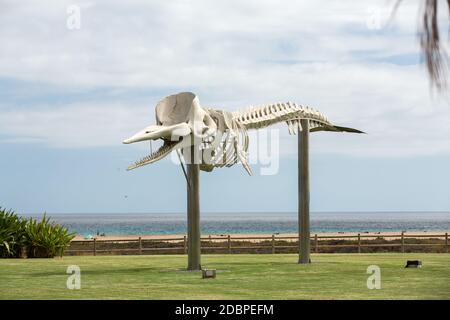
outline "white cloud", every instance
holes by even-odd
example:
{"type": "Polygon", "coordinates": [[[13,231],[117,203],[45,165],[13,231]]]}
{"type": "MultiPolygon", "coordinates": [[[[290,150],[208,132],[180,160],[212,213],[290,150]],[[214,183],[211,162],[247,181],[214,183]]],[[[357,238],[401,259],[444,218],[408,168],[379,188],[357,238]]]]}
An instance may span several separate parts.
{"type": "Polygon", "coordinates": [[[117,145],[134,131],[152,121],[151,108],[144,106],[137,106],[131,107],[118,104],[98,105],[75,104],[61,108],[52,108],[40,107],[36,110],[9,111],[3,112],[0,121],[0,132],[10,135],[0,141],[18,142],[22,141],[27,142],[35,140],[57,147],[87,147],[111,145],[117,145]]]}
{"type": "MultiPolygon", "coordinates": [[[[195,1],[118,1],[47,1],[6,1],[0,16],[0,77],[60,88],[61,92],[111,88],[133,92],[136,88],[165,91],[172,87],[175,91],[196,89],[204,105],[222,107],[230,110],[252,104],[289,100],[314,106],[339,124],[356,127],[368,132],[368,136],[318,134],[317,152],[400,156],[422,154],[449,153],[450,121],[450,106],[446,98],[430,99],[425,70],[417,65],[405,66],[375,62],[370,59],[419,53],[416,36],[418,4],[402,2],[393,24],[386,30],[368,30],[366,25],[373,7],[380,8],[382,24],[386,22],[394,2],[364,1],[292,1],[281,4],[277,1],[195,1]],[[81,8],[81,30],[66,29],[67,5],[78,4],[81,8]]],[[[0,106],[0,132],[7,141],[37,141],[60,147],[115,145],[154,119],[152,107],[161,96],[148,101],[135,97],[131,106],[129,100],[122,98],[112,104],[97,95],[87,102],[68,101],[45,106],[40,102],[33,106],[16,108],[11,103],[0,106]]],[[[283,136],[284,153],[295,149],[295,139],[283,136]]]]}
{"type": "MultiPolygon", "coordinates": [[[[405,23],[412,32],[402,37],[395,37],[366,30],[367,9],[371,4],[336,1],[328,1],[328,5],[295,1],[281,5],[276,1],[228,2],[224,4],[208,1],[198,1],[194,3],[183,1],[130,1],[124,6],[121,1],[101,1],[90,3],[79,2],[81,9],[81,30],[70,30],[66,29],[67,7],[77,1],[28,1],[27,5],[12,4],[3,12],[0,24],[0,38],[3,44],[0,56],[0,75],[24,79],[76,86],[124,86],[189,85],[193,75],[200,84],[206,83],[223,84],[224,70],[244,68],[255,72],[254,66],[262,67],[258,62],[282,59],[312,61],[323,60],[344,61],[352,58],[350,53],[355,50],[376,50],[396,53],[416,51],[415,30],[415,18],[396,25],[399,33],[405,23]]],[[[405,4],[403,9],[416,9],[415,6],[405,4]]]]}

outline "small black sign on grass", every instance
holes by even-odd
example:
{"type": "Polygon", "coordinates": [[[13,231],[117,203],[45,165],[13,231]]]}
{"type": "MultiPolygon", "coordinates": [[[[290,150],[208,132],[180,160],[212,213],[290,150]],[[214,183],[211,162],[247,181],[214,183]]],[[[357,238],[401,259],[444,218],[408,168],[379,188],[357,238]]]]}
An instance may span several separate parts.
{"type": "Polygon", "coordinates": [[[421,268],[422,266],[422,261],[418,260],[407,260],[407,264],[406,264],[405,268],[421,268]]]}

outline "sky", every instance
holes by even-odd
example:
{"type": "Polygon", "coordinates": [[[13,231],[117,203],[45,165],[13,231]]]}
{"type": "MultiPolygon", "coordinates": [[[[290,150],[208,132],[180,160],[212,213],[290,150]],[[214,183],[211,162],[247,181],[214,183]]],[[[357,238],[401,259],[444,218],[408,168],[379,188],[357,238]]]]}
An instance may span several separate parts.
{"type": "MultiPolygon", "coordinates": [[[[0,206],[25,213],[182,212],[186,211],[186,182],[180,167],[169,158],[127,173],[126,167],[149,152],[149,144],[122,145],[122,141],[142,128],[155,122],[154,107],[164,96],[183,91],[191,91],[197,94],[202,105],[231,111],[266,103],[290,101],[313,107],[324,114],[334,123],[364,130],[366,135],[326,133],[313,133],[311,139],[311,210],[316,211],[450,211],[450,99],[448,93],[438,94],[431,89],[421,57],[417,34],[419,2],[402,2],[394,18],[389,19],[395,1],[291,1],[281,4],[277,1],[170,1],[118,0],[100,1],[0,0],[0,140],[0,206]]],[[[254,175],[250,178],[240,165],[201,174],[201,212],[222,212],[295,211],[297,207],[297,139],[289,134],[285,125],[276,125],[272,130],[279,138],[276,174],[262,175],[263,163],[252,164],[254,175]]],[[[448,17],[443,5],[440,20],[444,43],[447,48],[448,17]]]]}

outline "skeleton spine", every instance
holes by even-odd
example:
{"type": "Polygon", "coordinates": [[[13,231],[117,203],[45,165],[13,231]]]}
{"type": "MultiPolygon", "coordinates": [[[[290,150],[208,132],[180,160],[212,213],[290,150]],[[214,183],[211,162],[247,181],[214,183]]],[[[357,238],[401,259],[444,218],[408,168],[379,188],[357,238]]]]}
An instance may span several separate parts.
{"type": "Polygon", "coordinates": [[[308,107],[301,106],[291,102],[285,103],[277,103],[265,105],[258,107],[251,107],[246,110],[233,113],[233,119],[247,129],[259,129],[285,120],[288,125],[290,133],[296,133],[297,129],[301,130],[300,119],[308,119],[312,128],[318,127],[324,125],[331,125],[327,118],[317,111],[308,107]]]}

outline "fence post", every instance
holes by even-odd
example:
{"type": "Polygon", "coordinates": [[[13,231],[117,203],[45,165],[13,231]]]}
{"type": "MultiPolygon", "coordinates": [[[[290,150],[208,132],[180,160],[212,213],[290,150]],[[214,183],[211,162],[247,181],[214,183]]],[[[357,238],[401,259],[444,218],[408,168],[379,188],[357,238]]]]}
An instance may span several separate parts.
{"type": "Polygon", "coordinates": [[[358,253],[361,253],[361,236],[359,232],[358,235],[358,253]]]}
{"type": "Polygon", "coordinates": [[[445,233],[445,239],[446,253],[449,253],[449,246],[448,237],[448,233],[445,233]]]}
{"type": "Polygon", "coordinates": [[[272,234],[272,254],[275,254],[275,236],[276,235],[272,234]]]}
{"type": "Polygon", "coordinates": [[[402,231],[401,236],[401,252],[403,253],[405,252],[405,248],[404,235],[404,231],[402,231]]]}
{"type": "Polygon", "coordinates": [[[183,243],[184,253],[187,254],[187,237],[185,234],[183,241],[183,243]]]}
{"type": "Polygon", "coordinates": [[[142,240],[140,236],[138,240],[139,246],[139,250],[138,248],[139,254],[140,256],[142,253],[142,240]]]}
{"type": "Polygon", "coordinates": [[[314,237],[315,241],[315,253],[318,253],[318,248],[319,250],[318,245],[318,236],[316,233],[314,237]]]}
{"type": "Polygon", "coordinates": [[[228,235],[228,253],[231,253],[231,237],[232,236],[228,235]]]}
{"type": "Polygon", "coordinates": [[[93,247],[93,255],[96,256],[96,238],[92,239],[94,240],[93,247]]]}

